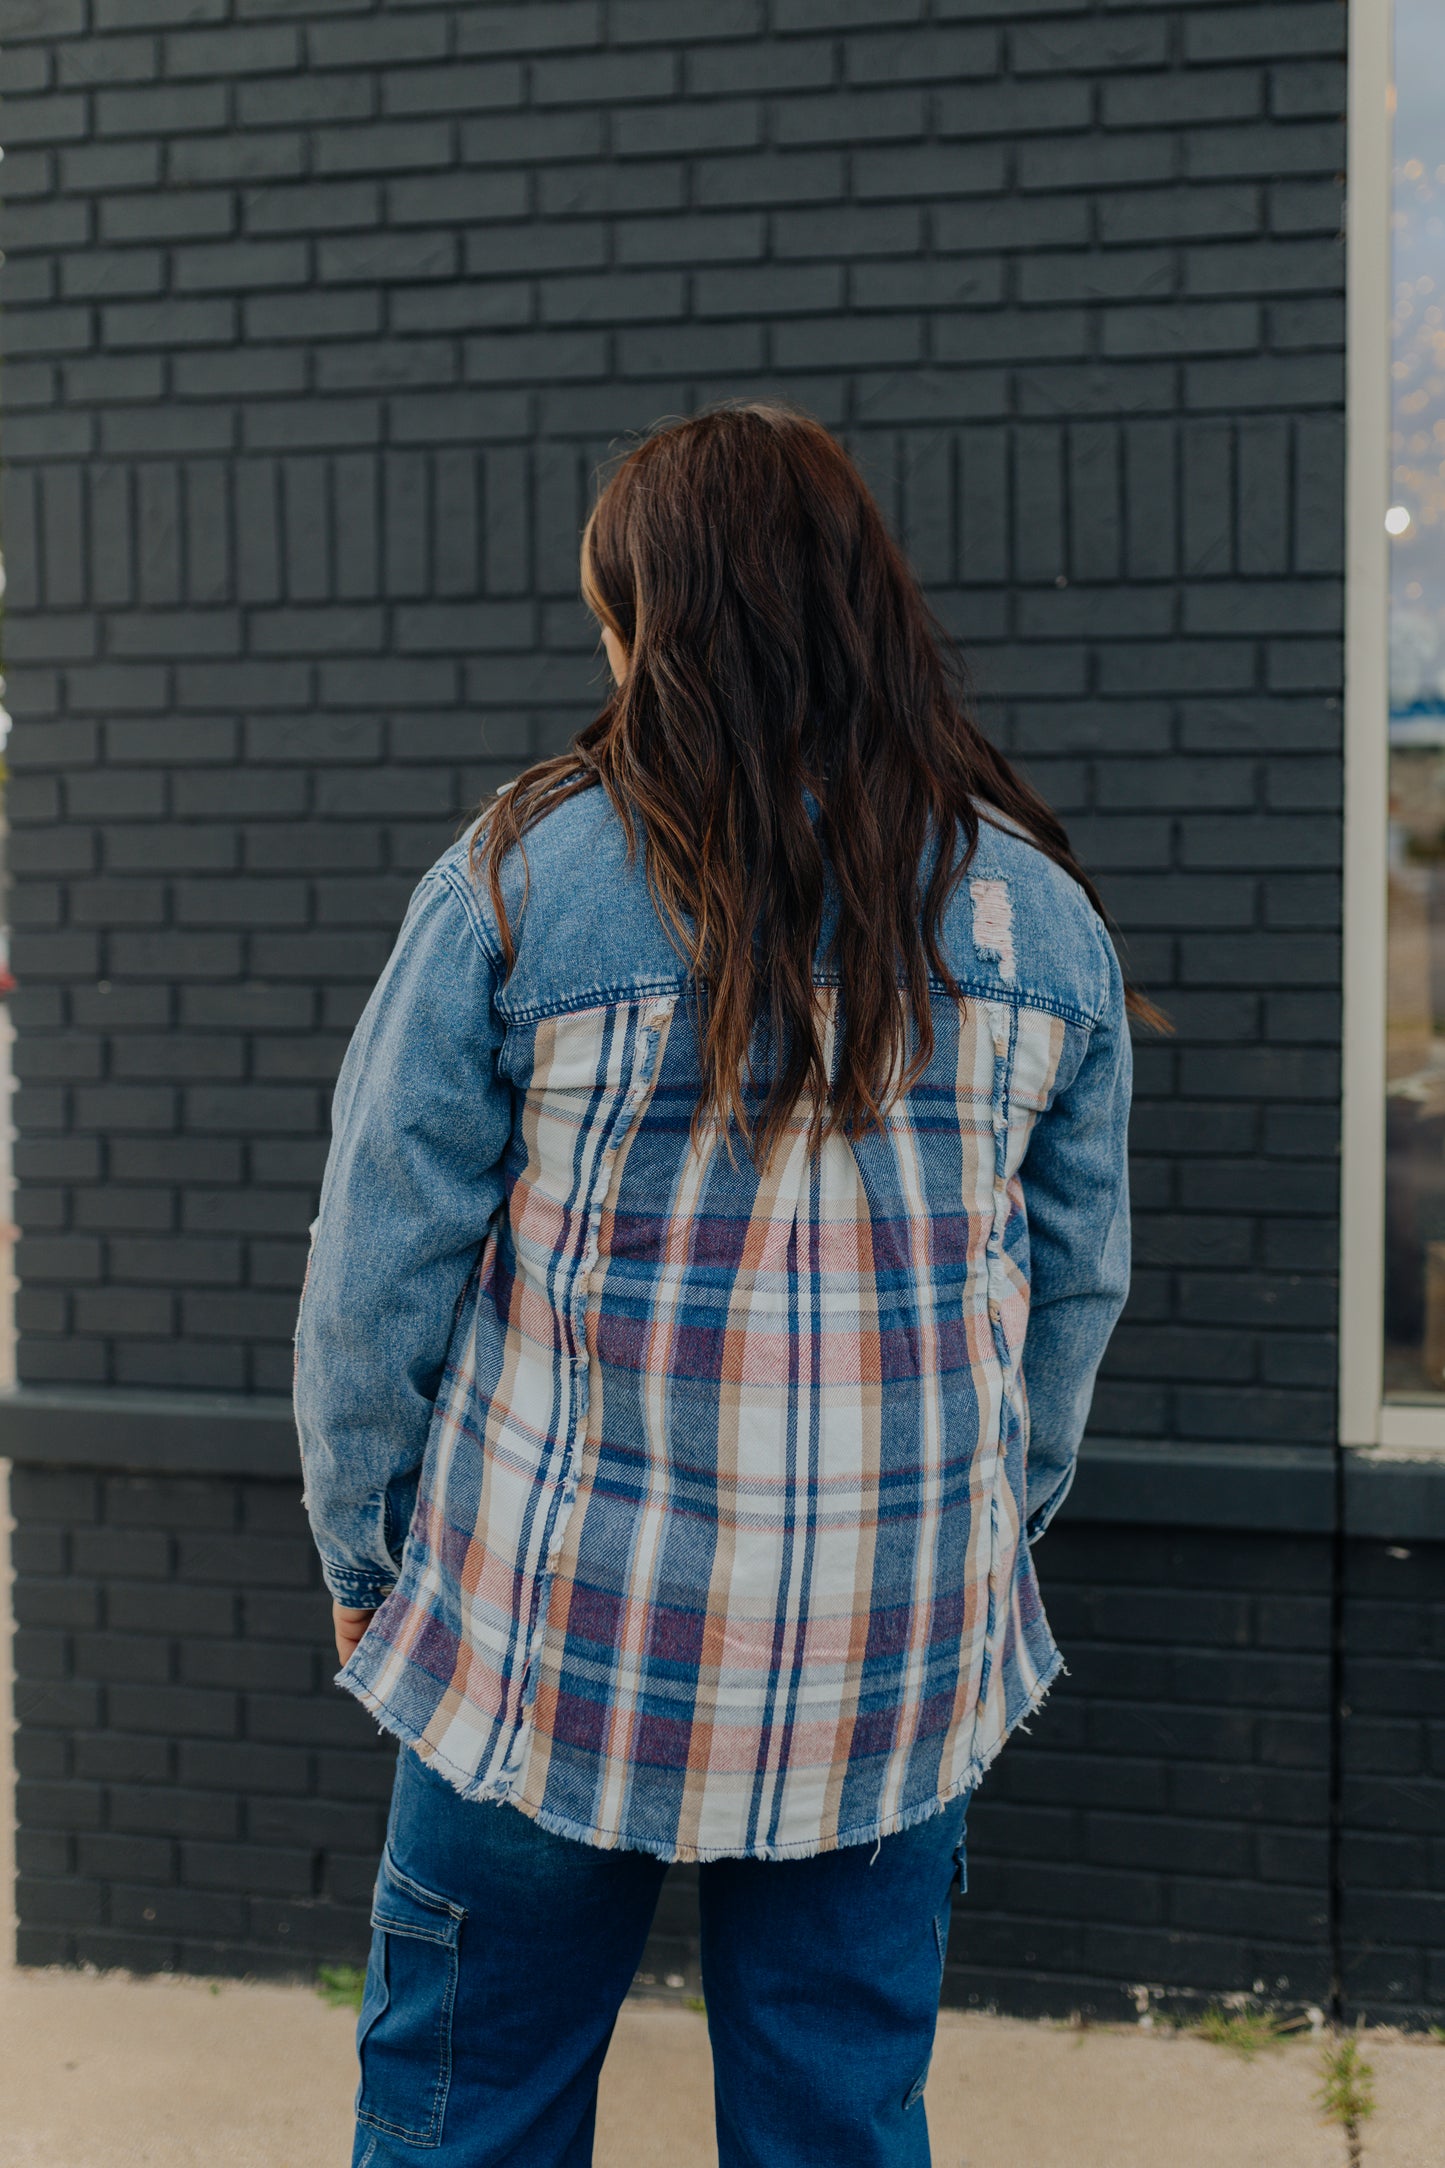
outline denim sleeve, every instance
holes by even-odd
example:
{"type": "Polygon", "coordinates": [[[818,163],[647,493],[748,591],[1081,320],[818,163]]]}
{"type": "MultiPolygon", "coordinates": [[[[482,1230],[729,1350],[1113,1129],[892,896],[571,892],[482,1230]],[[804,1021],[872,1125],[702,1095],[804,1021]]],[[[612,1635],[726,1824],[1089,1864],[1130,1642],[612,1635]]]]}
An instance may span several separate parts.
{"type": "Polygon", "coordinates": [[[349,1607],[374,1608],[396,1582],[437,1390],[460,1297],[504,1193],[502,1162],[511,1127],[511,1091],[497,1067],[503,1029],[493,1001],[499,966],[465,875],[444,867],[429,873],[414,893],[391,956],[363,1011],[341,1067],[332,1108],[332,1136],[296,1330],[294,1399],[310,1523],[331,1595],[349,1607]]]}
{"type": "Polygon", "coordinates": [[[1072,1484],[1098,1367],[1130,1286],[1130,1252],[1127,1134],[1132,1080],[1132,1049],[1125,1015],[1123,978],[1112,945],[1100,930],[1107,971],[1106,995],[1079,1067],[1037,1124],[1021,1169],[1030,1240],[1031,1296],[1022,1363],[1029,1408],[1026,1535],[1030,1544],[1045,1530],[1072,1484]]]}

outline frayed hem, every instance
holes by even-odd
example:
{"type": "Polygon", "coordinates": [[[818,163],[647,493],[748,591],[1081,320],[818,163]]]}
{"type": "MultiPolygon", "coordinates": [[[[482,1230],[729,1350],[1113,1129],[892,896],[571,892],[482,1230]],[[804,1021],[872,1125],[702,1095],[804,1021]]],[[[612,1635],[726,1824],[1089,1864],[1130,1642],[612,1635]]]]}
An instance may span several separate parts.
{"type": "Polygon", "coordinates": [[[1049,1665],[1040,1674],[1028,1699],[1012,1719],[1007,1722],[997,1738],[982,1757],[980,1766],[983,1772],[990,1768],[1006,1743],[1019,1730],[1028,1731],[1030,1720],[1040,1712],[1058,1678],[1069,1675],[1061,1652],[1055,1646],[1049,1665]]]}
{"type": "Polygon", "coordinates": [[[1040,1675],[1027,1701],[982,1754],[974,1754],[964,1772],[942,1793],[825,1841],[805,1839],[779,1845],[761,1841],[750,1846],[661,1846],[620,1831],[597,1829],[525,1798],[506,1778],[478,1779],[425,1743],[424,1735],[344,1666],[333,1681],[360,1701],[384,1731],[415,1751],[426,1765],[437,1770],[466,1801],[511,1805],[547,1832],[600,1849],[640,1852],[668,1865],[707,1864],[717,1860],[747,1858],[780,1861],[806,1858],[881,1841],[933,1819],[958,1798],[975,1790],[1011,1736],[1040,1710],[1057,1679],[1068,1672],[1061,1653],[1056,1647],[1051,1662],[1040,1675]]]}
{"type": "Polygon", "coordinates": [[[464,1799],[480,1803],[499,1803],[511,1799],[501,1779],[484,1780],[467,1772],[425,1741],[425,1736],[393,1707],[379,1698],[356,1674],[350,1674],[350,1664],[335,1673],[333,1682],[351,1695],[364,1706],[382,1730],[416,1752],[420,1760],[443,1776],[464,1799]]]}
{"type": "Polygon", "coordinates": [[[854,1831],[840,1833],[829,1842],[807,1839],[781,1844],[760,1841],[750,1847],[677,1845],[669,1850],[636,1838],[624,1844],[622,1832],[590,1832],[581,1824],[512,1794],[507,1801],[551,1833],[604,1848],[640,1851],[666,1864],[705,1864],[726,1859],[750,1859],[785,1862],[863,1846],[914,1827],[937,1816],[958,1797],[973,1790],[981,1771],[974,1764],[943,1793],[854,1831]]]}

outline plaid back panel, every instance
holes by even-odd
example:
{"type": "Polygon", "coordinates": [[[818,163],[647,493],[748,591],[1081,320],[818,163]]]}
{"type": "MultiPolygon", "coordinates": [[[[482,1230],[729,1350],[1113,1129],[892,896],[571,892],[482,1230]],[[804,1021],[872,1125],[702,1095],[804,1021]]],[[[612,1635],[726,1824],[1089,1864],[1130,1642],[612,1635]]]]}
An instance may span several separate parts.
{"type": "Polygon", "coordinates": [[[475,1797],[507,1798],[557,1832],[677,1859],[801,1855],[904,1828],[970,1785],[1059,1668],[1020,1531],[1028,1416],[1018,1364],[1028,1317],[1028,1253],[1017,1167],[1057,1070],[1066,1028],[1055,1016],[1009,1000],[933,1000],[934,1056],[881,1132],[808,1154],[801,1107],[763,1174],[714,1134],[689,1142],[699,1062],[689,1010],[674,992],[552,1016],[530,1026],[530,1074],[514,1133],[507,1209],[490,1232],[457,1320],[401,1578],[359,1652],[361,1698],[475,1797]]]}

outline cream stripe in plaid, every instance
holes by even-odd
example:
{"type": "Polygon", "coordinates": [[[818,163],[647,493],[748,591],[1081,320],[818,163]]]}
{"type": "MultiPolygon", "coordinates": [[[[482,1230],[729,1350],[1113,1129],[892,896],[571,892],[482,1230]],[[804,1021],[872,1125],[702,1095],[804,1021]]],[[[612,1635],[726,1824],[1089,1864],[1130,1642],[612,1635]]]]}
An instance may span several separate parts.
{"type": "Polygon", "coordinates": [[[506,1798],[561,1833],[681,1858],[801,1855],[905,1827],[971,1784],[1059,1667],[1020,1534],[1017,1499],[1026,1417],[1017,1362],[1028,1312],[1018,1164],[1058,1067],[1065,1027],[1026,1004],[935,1001],[936,1057],[878,1137],[831,1141],[809,1163],[801,1112],[762,1179],[709,1133],[698,1151],[687,1140],[697,1061],[690,1016],[670,993],[553,1016],[532,1026],[531,1073],[507,1213],[488,1241],[462,1315],[438,1407],[402,1579],[363,1645],[362,1699],[474,1796],[506,1798]]]}

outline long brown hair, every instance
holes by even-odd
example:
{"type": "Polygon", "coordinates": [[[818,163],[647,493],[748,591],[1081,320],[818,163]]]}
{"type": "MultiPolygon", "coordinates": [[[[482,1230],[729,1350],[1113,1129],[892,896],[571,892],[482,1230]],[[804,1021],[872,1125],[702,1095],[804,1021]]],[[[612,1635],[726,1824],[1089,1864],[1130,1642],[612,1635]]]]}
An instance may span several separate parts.
{"type": "MultiPolygon", "coordinates": [[[[928,974],[963,999],[938,940],[945,907],[977,847],[981,801],[1017,822],[1105,914],[1057,816],[976,727],[964,671],[853,461],[819,422],[778,402],[728,402],[658,428],[620,461],[598,496],[583,536],[583,599],[631,652],[626,677],[565,753],[532,765],[481,813],[471,850],[485,868],[509,970],[516,954],[499,878],[503,856],[546,813],[577,792],[603,786],[625,824],[631,863],[641,822],[648,882],[666,929],[699,988],[701,1088],[692,1129],[713,1114],[731,1146],[732,1123],[763,1166],[803,1092],[811,1097],[809,1149],[834,1130],[857,1134],[880,1125],[887,1100],[910,1086],[934,1053],[928,974]],[[832,957],[841,993],[835,1082],[828,1077],[813,970],[824,901],[824,852],[836,878],[840,912],[832,957]],[[782,1056],[751,1124],[741,1077],[758,1022],[782,1056]],[[921,863],[929,834],[950,839],[962,829],[963,855],[939,847],[925,886],[921,863]],[[806,787],[822,808],[816,832],[802,794],[806,787]],[[918,1045],[901,1070],[911,1012],[918,1045]]],[[[1161,1013],[1131,988],[1128,1006],[1139,1019],[1162,1025],[1161,1013]]]]}

